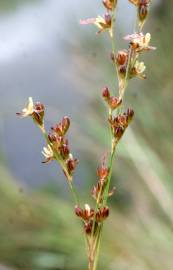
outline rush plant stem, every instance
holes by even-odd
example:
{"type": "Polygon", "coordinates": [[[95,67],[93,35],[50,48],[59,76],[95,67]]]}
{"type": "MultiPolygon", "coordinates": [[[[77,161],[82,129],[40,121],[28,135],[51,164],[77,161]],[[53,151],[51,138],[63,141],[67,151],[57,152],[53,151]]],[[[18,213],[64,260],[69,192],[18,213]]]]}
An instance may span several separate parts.
{"type": "MultiPolygon", "coordinates": [[[[79,205],[79,200],[76,190],[73,185],[72,183],[72,179],[73,180],[71,176],[69,176],[68,172],[65,167],[59,156],[54,152],[54,153],[56,160],[61,166],[66,173],[68,180],[68,182],[67,180],[70,189],[72,193],[74,201],[76,205],[79,205]]],[[[50,145],[51,149],[52,148],[51,144],[48,138],[48,136],[44,127],[44,126],[40,128],[48,145],[50,145]]]]}
{"type": "MultiPolygon", "coordinates": [[[[100,197],[102,193],[103,189],[103,186],[101,186],[96,203],[95,207],[95,211],[92,229],[91,236],[88,253],[89,264],[88,265],[88,270],[96,270],[99,254],[99,250],[101,237],[103,226],[103,222],[99,224],[99,225],[96,232],[95,233],[96,217],[96,211],[98,210],[100,201],[100,197]]],[[[116,144],[114,140],[111,128],[110,127],[111,141],[111,150],[109,163],[108,165],[109,169],[109,173],[106,186],[104,193],[104,199],[101,206],[105,206],[106,205],[109,194],[109,190],[112,173],[113,159],[114,159],[116,144]]],[[[115,20],[115,11],[113,11],[112,14],[112,34],[111,39],[112,49],[112,53],[115,55],[116,50],[115,47],[114,26],[115,20]]],[[[116,63],[114,65],[116,70],[117,76],[118,80],[119,79],[118,70],[116,63]]],[[[109,117],[112,117],[112,111],[109,111],[109,117]]]]}

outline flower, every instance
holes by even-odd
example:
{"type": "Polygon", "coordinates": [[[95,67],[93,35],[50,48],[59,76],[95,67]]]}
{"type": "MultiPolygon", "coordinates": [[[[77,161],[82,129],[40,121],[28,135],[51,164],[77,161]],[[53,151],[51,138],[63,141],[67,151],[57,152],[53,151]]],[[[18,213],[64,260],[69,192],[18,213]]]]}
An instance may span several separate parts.
{"type": "Polygon", "coordinates": [[[66,164],[67,170],[69,175],[72,176],[74,171],[75,170],[78,163],[79,162],[78,159],[72,157],[74,156],[70,153],[69,154],[67,161],[66,159],[66,164]]]}
{"type": "Polygon", "coordinates": [[[134,111],[132,109],[128,108],[127,111],[122,114],[117,115],[115,118],[113,118],[109,119],[109,120],[113,134],[114,134],[114,138],[116,139],[116,143],[120,140],[124,133],[127,127],[128,127],[134,116],[134,111]]]}
{"type": "Polygon", "coordinates": [[[47,147],[44,147],[42,153],[46,159],[44,159],[46,160],[41,163],[47,163],[52,160],[54,159],[54,154],[52,149],[50,145],[47,145],[47,147]]]}
{"type": "Polygon", "coordinates": [[[109,107],[112,111],[116,109],[121,105],[122,101],[122,99],[118,97],[112,96],[110,96],[110,93],[108,88],[106,87],[105,86],[102,92],[102,96],[108,105],[109,107]]]}
{"type": "Polygon", "coordinates": [[[109,215],[109,208],[108,207],[104,207],[100,209],[99,209],[96,214],[96,221],[99,223],[104,221],[109,215]]]}
{"type": "Polygon", "coordinates": [[[113,34],[112,31],[112,19],[110,14],[107,13],[103,16],[105,17],[99,16],[96,18],[92,18],[84,20],[80,20],[80,24],[86,25],[89,24],[95,24],[100,30],[96,33],[98,34],[104,31],[108,30],[109,31],[111,38],[113,34]]]}
{"type": "Polygon", "coordinates": [[[34,111],[34,105],[32,97],[29,97],[28,102],[25,108],[23,109],[21,109],[23,110],[19,113],[16,114],[22,117],[27,117],[32,115],[34,111]]]}
{"type": "Polygon", "coordinates": [[[75,207],[75,211],[76,215],[86,221],[89,221],[93,216],[94,218],[94,209],[90,208],[91,207],[87,204],[85,204],[84,209],[82,209],[78,206],[75,207]]]}
{"type": "Polygon", "coordinates": [[[37,124],[42,128],[44,127],[43,123],[44,119],[44,113],[45,109],[43,104],[39,102],[37,102],[34,104],[32,97],[29,97],[28,102],[26,106],[21,112],[17,113],[16,114],[24,118],[25,117],[31,116],[35,122],[37,124]]]}
{"type": "Polygon", "coordinates": [[[144,51],[155,50],[156,48],[157,47],[149,46],[149,44],[151,39],[151,35],[152,34],[148,33],[144,35],[143,33],[136,33],[134,34],[125,36],[124,39],[131,42],[130,43],[130,44],[133,49],[137,52],[139,53],[144,51]]]}
{"type": "Polygon", "coordinates": [[[127,63],[128,57],[128,51],[126,50],[122,50],[117,52],[119,53],[114,57],[114,62],[115,60],[117,64],[121,66],[125,65],[127,63]]]}
{"type": "Polygon", "coordinates": [[[146,67],[144,64],[144,62],[139,62],[138,59],[135,63],[134,67],[132,67],[130,74],[133,78],[133,76],[138,76],[139,78],[144,79],[147,77],[143,74],[141,74],[145,71],[146,67]]]}

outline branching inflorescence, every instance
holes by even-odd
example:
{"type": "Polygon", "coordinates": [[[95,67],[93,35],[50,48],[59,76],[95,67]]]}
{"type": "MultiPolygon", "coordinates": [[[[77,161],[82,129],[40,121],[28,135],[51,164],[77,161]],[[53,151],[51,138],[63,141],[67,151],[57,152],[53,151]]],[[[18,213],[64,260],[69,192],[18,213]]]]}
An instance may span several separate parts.
{"type": "Polygon", "coordinates": [[[103,6],[106,10],[104,15],[96,18],[81,20],[80,24],[95,24],[99,29],[98,34],[107,31],[109,34],[112,46],[111,59],[117,75],[118,83],[118,87],[117,96],[112,95],[108,87],[103,87],[102,96],[108,109],[108,124],[110,128],[111,144],[108,158],[104,157],[101,165],[97,170],[98,180],[91,193],[95,201],[95,207],[91,208],[87,203],[82,209],[79,203],[78,197],[74,187],[73,176],[78,160],[71,154],[68,141],[66,138],[66,134],[70,126],[70,119],[65,117],[57,124],[52,127],[50,132],[47,134],[44,124],[44,120],[45,108],[43,104],[39,103],[34,103],[30,96],[27,106],[23,109],[21,113],[16,113],[22,117],[31,117],[42,132],[47,143],[42,152],[45,158],[44,163],[56,160],[60,165],[66,178],[75,200],[75,213],[82,221],[88,249],[88,270],[96,270],[101,235],[104,222],[109,215],[108,198],[114,193],[114,189],[110,190],[110,186],[113,162],[117,146],[124,133],[132,120],[135,112],[130,108],[123,112],[123,103],[125,91],[128,85],[129,80],[135,77],[142,79],[146,78],[144,72],[146,68],[143,61],[142,63],[139,59],[142,53],[156,49],[150,45],[150,41],[151,37],[150,33],[143,34],[142,29],[147,18],[150,2],[150,0],[129,0],[129,2],[135,5],[137,9],[137,24],[135,32],[124,37],[129,44],[128,48],[115,52],[115,29],[117,0],[103,0],[103,6]]]}

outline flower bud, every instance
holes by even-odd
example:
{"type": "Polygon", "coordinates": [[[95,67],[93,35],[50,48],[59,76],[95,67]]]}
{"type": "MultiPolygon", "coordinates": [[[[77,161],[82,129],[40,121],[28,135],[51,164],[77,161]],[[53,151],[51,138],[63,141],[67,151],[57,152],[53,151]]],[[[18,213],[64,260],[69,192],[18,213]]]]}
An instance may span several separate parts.
{"type": "Polygon", "coordinates": [[[138,9],[138,12],[139,20],[142,22],[145,20],[148,14],[148,7],[145,5],[140,5],[138,9]]]}
{"type": "Polygon", "coordinates": [[[52,127],[51,129],[55,132],[60,136],[64,136],[69,128],[70,124],[70,119],[67,117],[63,117],[62,121],[58,124],[52,127]]]}
{"type": "Polygon", "coordinates": [[[59,147],[60,154],[63,160],[66,160],[69,156],[70,151],[68,146],[65,144],[63,144],[63,145],[59,147]]]}
{"type": "Polygon", "coordinates": [[[86,233],[87,234],[91,234],[92,230],[93,222],[92,220],[90,221],[86,223],[85,222],[84,229],[86,233]]]}
{"type": "Polygon", "coordinates": [[[109,10],[113,10],[116,6],[117,2],[117,0],[104,0],[102,1],[104,6],[105,6],[105,8],[109,10]]]}
{"type": "Polygon", "coordinates": [[[126,67],[127,66],[124,65],[120,66],[118,72],[119,70],[119,73],[120,77],[124,79],[126,75],[126,67]]]}
{"type": "Polygon", "coordinates": [[[121,105],[122,101],[122,100],[123,99],[119,98],[113,96],[111,97],[110,98],[108,102],[109,106],[110,106],[111,110],[115,110],[116,109],[121,105]]]}
{"type": "Polygon", "coordinates": [[[116,60],[117,64],[121,66],[126,64],[128,58],[128,54],[126,50],[121,50],[123,51],[119,51],[116,57],[116,60]]]}
{"type": "Polygon", "coordinates": [[[132,120],[134,116],[134,112],[133,109],[129,108],[128,107],[127,112],[128,123],[132,120]]]}
{"type": "Polygon", "coordinates": [[[104,165],[103,165],[97,169],[97,174],[99,177],[99,179],[106,179],[108,177],[109,173],[109,168],[104,165]]]}
{"type": "Polygon", "coordinates": [[[114,130],[114,134],[115,138],[119,139],[117,140],[121,139],[121,138],[124,133],[125,129],[123,127],[119,126],[120,127],[116,127],[114,130]]]}
{"type": "Polygon", "coordinates": [[[79,206],[75,206],[75,213],[78,217],[82,218],[83,216],[83,211],[79,206]]]}
{"type": "Polygon", "coordinates": [[[109,215],[109,208],[107,207],[103,207],[103,208],[98,210],[96,214],[96,221],[99,223],[105,220],[109,215]]]}
{"type": "Polygon", "coordinates": [[[79,161],[77,159],[73,159],[71,156],[67,161],[66,163],[67,169],[69,174],[72,175],[79,161]]]}
{"type": "Polygon", "coordinates": [[[69,128],[70,126],[70,119],[66,116],[64,117],[63,117],[62,121],[62,125],[63,133],[65,134],[69,128]]]}
{"type": "Polygon", "coordinates": [[[104,87],[102,93],[103,98],[106,100],[108,100],[110,97],[110,93],[108,87],[104,87]]]}
{"type": "Polygon", "coordinates": [[[51,143],[56,142],[57,138],[57,135],[52,133],[49,133],[48,136],[48,138],[51,143]]]}

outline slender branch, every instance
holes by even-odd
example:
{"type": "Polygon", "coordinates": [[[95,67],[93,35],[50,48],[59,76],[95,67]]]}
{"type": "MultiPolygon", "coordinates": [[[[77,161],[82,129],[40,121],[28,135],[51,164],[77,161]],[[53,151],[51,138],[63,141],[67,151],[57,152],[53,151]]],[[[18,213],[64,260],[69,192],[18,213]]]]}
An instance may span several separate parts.
{"type": "MultiPolygon", "coordinates": [[[[68,181],[67,181],[73,196],[75,204],[79,206],[79,198],[76,190],[73,184],[72,185],[72,180],[73,180],[72,176],[70,176],[65,166],[64,167],[64,163],[65,162],[61,161],[61,159],[58,154],[54,152],[54,153],[56,160],[61,166],[65,172],[67,176],[68,181]]],[[[40,128],[48,145],[52,148],[52,146],[48,138],[48,136],[44,127],[44,125],[40,128]]]]}

